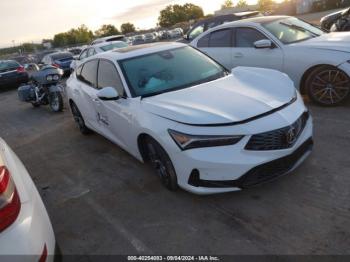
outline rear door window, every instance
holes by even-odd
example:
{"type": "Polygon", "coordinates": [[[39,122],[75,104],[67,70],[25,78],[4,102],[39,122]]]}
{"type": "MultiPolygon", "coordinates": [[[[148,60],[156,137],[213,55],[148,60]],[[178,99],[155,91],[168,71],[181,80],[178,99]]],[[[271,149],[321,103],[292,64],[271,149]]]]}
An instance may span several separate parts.
{"type": "Polygon", "coordinates": [[[209,43],[209,47],[231,47],[232,31],[231,29],[221,29],[223,30],[218,30],[211,33],[210,36],[209,43]]]}
{"type": "Polygon", "coordinates": [[[116,68],[111,62],[104,60],[100,60],[99,64],[98,73],[98,88],[101,89],[105,87],[111,87],[115,88],[120,96],[123,96],[124,94],[123,84],[122,83],[118,72],[116,68]]]}
{"type": "Polygon", "coordinates": [[[199,40],[197,45],[199,48],[214,47],[231,47],[232,45],[232,30],[230,29],[222,29],[220,30],[214,31],[204,36],[200,39],[199,40]]]}

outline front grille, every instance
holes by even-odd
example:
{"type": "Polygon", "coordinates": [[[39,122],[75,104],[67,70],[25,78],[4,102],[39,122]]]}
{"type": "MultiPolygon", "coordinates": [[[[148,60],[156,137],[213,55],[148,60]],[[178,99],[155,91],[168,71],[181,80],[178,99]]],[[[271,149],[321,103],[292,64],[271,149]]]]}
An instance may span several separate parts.
{"type": "Polygon", "coordinates": [[[313,144],[312,139],[309,139],[295,151],[290,155],[261,165],[254,168],[249,171],[238,180],[241,188],[247,188],[259,184],[269,181],[289,172],[296,164],[300,159],[307,151],[311,151],[313,144]]]}
{"type": "Polygon", "coordinates": [[[247,150],[263,151],[272,150],[277,150],[286,149],[292,147],[295,143],[304,129],[308,119],[309,119],[309,112],[304,112],[298,120],[291,125],[286,127],[267,132],[258,134],[252,136],[248,142],[245,148],[247,150]]]}
{"type": "Polygon", "coordinates": [[[204,180],[200,179],[200,175],[198,170],[193,170],[190,176],[188,183],[193,186],[200,187],[217,188],[238,187],[243,189],[258,185],[267,182],[285,174],[292,170],[297,163],[307,152],[312,150],[313,144],[312,137],[306,141],[297,149],[293,153],[289,155],[258,166],[250,170],[238,179],[236,180],[204,180]]]}

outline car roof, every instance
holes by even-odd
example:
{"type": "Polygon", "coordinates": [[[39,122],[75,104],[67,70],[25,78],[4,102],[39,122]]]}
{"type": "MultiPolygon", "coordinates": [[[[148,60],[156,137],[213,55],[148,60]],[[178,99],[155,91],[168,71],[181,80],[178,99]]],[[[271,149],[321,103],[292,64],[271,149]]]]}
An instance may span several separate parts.
{"type": "MultiPolygon", "coordinates": [[[[254,25],[267,23],[279,20],[281,19],[290,18],[290,16],[263,16],[259,17],[248,18],[240,20],[225,23],[216,27],[213,27],[213,29],[223,28],[233,26],[233,25],[236,26],[242,25],[240,26],[254,25]]],[[[209,30],[212,31],[214,30],[209,30]]]]}
{"type": "Polygon", "coordinates": [[[45,56],[52,56],[60,54],[65,54],[70,55],[68,54],[73,55],[68,51],[57,51],[59,52],[50,53],[45,56]]]}
{"type": "Polygon", "coordinates": [[[110,45],[116,43],[125,43],[122,41],[111,41],[107,42],[104,42],[98,43],[94,45],[89,47],[89,48],[102,47],[108,45],[110,45]]]}
{"type": "Polygon", "coordinates": [[[185,47],[189,45],[187,45],[182,43],[174,42],[158,42],[156,43],[144,44],[122,48],[117,49],[99,54],[96,55],[95,58],[105,58],[109,59],[122,60],[130,58],[144,55],[176,48],[185,47]]]}
{"type": "Polygon", "coordinates": [[[108,40],[109,39],[115,38],[119,37],[117,38],[122,38],[126,36],[124,35],[120,34],[122,35],[113,35],[105,37],[98,38],[92,41],[92,43],[98,42],[99,44],[101,40],[102,41],[104,42],[108,40]]]}

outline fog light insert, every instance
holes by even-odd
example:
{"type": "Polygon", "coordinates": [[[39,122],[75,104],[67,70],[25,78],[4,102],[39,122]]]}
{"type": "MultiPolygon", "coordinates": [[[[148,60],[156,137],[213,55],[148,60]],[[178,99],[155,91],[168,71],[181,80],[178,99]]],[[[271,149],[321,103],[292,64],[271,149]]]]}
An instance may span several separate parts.
{"type": "Polygon", "coordinates": [[[193,169],[190,175],[188,182],[188,184],[192,186],[199,187],[200,185],[200,174],[198,170],[197,169],[193,169]]]}

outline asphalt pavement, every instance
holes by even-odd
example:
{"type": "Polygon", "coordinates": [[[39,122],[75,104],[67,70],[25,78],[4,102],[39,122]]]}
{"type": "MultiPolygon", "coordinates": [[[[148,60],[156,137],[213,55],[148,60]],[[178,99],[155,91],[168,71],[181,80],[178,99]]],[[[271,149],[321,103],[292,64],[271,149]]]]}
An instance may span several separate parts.
{"type": "Polygon", "coordinates": [[[57,114],[50,112],[48,107],[35,108],[18,100],[16,91],[0,92],[0,136],[6,140],[24,163],[38,188],[51,218],[57,240],[64,254],[214,254],[218,255],[231,254],[350,254],[350,123],[349,104],[334,108],[323,108],[308,104],[314,118],[315,132],[314,138],[315,144],[313,153],[305,163],[291,174],[268,184],[244,191],[219,195],[197,196],[183,191],[171,192],[165,189],[148,166],[140,163],[120,148],[96,133],[85,137],[79,133],[68,110],[57,114]]]}

